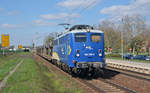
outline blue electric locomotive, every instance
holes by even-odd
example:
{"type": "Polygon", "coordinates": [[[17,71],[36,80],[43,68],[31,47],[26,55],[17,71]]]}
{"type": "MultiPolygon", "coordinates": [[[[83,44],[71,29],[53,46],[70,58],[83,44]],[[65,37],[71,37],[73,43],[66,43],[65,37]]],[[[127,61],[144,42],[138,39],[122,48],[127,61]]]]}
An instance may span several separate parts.
{"type": "Polygon", "coordinates": [[[102,69],[104,68],[106,64],[105,63],[104,44],[104,35],[102,31],[93,29],[94,28],[88,25],[76,25],[74,26],[66,32],[65,32],[54,39],[53,44],[53,59],[57,60],[56,64],[59,65],[61,65],[62,68],[72,72],[75,73],[79,73],[83,71],[93,72],[98,69],[102,69]]]}

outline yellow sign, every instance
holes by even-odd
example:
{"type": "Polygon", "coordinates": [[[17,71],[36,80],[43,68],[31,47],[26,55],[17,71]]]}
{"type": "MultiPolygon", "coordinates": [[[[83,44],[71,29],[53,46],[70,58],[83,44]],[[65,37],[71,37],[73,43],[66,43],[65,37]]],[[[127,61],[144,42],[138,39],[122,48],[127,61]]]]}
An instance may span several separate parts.
{"type": "Polygon", "coordinates": [[[21,49],[24,47],[22,45],[18,45],[18,48],[21,49]]]}
{"type": "Polygon", "coordinates": [[[123,40],[121,40],[121,43],[124,44],[126,42],[123,40]]]}
{"type": "Polygon", "coordinates": [[[9,42],[9,34],[3,34],[2,33],[1,38],[2,47],[9,47],[10,43],[9,42]]]}

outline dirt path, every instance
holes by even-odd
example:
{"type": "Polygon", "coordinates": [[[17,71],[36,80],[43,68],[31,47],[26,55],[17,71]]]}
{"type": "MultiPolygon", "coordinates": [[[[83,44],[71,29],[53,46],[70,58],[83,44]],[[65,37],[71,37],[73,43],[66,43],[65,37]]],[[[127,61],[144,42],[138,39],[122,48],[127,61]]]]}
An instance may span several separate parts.
{"type": "Polygon", "coordinates": [[[0,93],[1,93],[3,87],[5,87],[8,77],[10,77],[16,70],[23,62],[23,58],[10,72],[8,74],[0,83],[0,93]]]}

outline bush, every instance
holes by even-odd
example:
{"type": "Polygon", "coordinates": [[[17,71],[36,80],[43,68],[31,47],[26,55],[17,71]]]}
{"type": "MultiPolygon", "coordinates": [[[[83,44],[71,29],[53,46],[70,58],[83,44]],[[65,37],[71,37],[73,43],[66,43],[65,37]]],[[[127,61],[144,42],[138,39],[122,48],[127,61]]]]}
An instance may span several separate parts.
{"type": "Polygon", "coordinates": [[[121,58],[121,55],[119,54],[107,54],[106,57],[109,58],[113,57],[117,57],[121,58]]]}

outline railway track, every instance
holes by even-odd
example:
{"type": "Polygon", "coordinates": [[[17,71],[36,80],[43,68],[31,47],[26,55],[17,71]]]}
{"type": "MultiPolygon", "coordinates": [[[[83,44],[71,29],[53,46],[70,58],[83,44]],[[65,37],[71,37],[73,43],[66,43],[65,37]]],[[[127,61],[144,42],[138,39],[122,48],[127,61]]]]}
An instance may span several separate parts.
{"type": "Polygon", "coordinates": [[[150,75],[142,73],[140,73],[132,71],[122,69],[110,67],[106,67],[106,69],[111,71],[112,72],[120,73],[121,74],[132,77],[138,79],[145,80],[146,81],[150,81],[150,75]]]}
{"type": "MultiPolygon", "coordinates": [[[[112,89],[112,91],[115,87],[117,91],[113,91],[116,93],[138,93],[134,90],[130,89],[126,87],[115,83],[110,81],[111,80],[107,80],[100,78],[98,80],[102,81],[107,84],[109,84],[112,89]],[[113,89],[113,87],[114,87],[114,88],[113,89]]],[[[110,91],[111,91],[111,90],[110,89],[110,91]]]]}
{"type": "Polygon", "coordinates": [[[80,80],[80,82],[82,82],[90,87],[99,93],[138,93],[134,90],[132,90],[130,89],[117,84],[113,83],[112,82],[101,79],[95,79],[91,80],[80,80]]]}
{"type": "Polygon", "coordinates": [[[86,91],[86,93],[137,93],[136,91],[132,90],[120,85],[114,83],[108,80],[107,80],[101,78],[88,80],[88,79],[77,78],[79,77],[75,78],[73,77],[69,74],[65,72],[56,66],[52,64],[48,61],[51,61],[43,57],[39,56],[41,58],[45,60],[44,62],[43,60],[43,64],[45,64],[45,66],[49,66],[59,71],[65,75],[66,76],[70,78],[79,84],[80,87],[86,91]]]}

